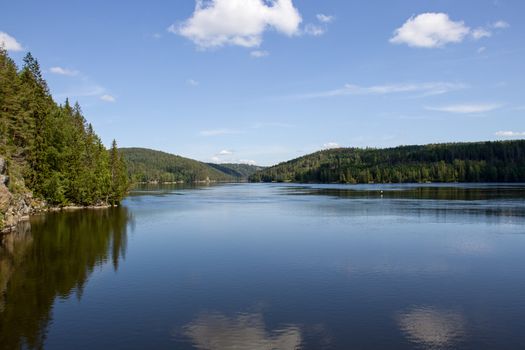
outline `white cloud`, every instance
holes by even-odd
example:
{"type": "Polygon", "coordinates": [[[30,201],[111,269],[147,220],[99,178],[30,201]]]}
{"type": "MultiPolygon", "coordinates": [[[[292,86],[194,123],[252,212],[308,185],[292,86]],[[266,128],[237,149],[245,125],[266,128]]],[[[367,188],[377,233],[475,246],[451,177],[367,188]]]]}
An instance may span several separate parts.
{"type": "Polygon", "coordinates": [[[327,30],[323,27],[318,25],[312,24],[307,24],[304,28],[304,33],[310,35],[315,36],[319,36],[323,35],[326,31],[327,30]]]}
{"type": "Polygon", "coordinates": [[[253,165],[257,165],[257,162],[254,160],[245,160],[241,159],[240,161],[239,159],[239,163],[244,164],[253,165]]]}
{"type": "Polygon", "coordinates": [[[309,35],[318,37],[323,35],[326,33],[327,29],[327,24],[331,23],[335,17],[331,16],[322,14],[317,14],[316,16],[317,20],[322,24],[314,24],[310,23],[305,25],[303,31],[303,33],[309,35]]]}
{"type": "Polygon", "coordinates": [[[8,34],[4,32],[0,32],[0,46],[2,46],[8,51],[22,51],[23,49],[22,45],[13,37],[8,34]]]}
{"type": "Polygon", "coordinates": [[[60,67],[56,66],[58,67],[51,67],[49,70],[51,73],[60,75],[71,76],[75,76],[79,74],[79,72],[78,71],[60,67]]]}
{"type": "Polygon", "coordinates": [[[316,17],[317,18],[319,22],[326,23],[330,23],[334,20],[334,16],[321,14],[317,14],[316,17]]]}
{"type": "Polygon", "coordinates": [[[341,147],[338,143],[334,142],[330,142],[323,144],[322,149],[330,149],[339,148],[341,147]]]}
{"type": "Polygon", "coordinates": [[[502,106],[498,104],[459,104],[457,105],[452,105],[437,107],[425,107],[427,110],[443,112],[461,114],[468,114],[489,112],[497,109],[502,106]]]}
{"type": "Polygon", "coordinates": [[[525,137],[525,130],[524,132],[508,131],[499,131],[495,133],[496,136],[503,137],[507,137],[511,138],[516,137],[525,137]]]}
{"type": "Polygon", "coordinates": [[[250,56],[251,56],[255,58],[262,58],[270,55],[268,51],[260,50],[250,51],[250,56]]]}
{"type": "Polygon", "coordinates": [[[460,43],[469,34],[470,28],[465,25],[463,21],[452,21],[446,13],[424,13],[417,16],[409,18],[403,25],[394,32],[394,36],[389,41],[394,44],[406,44],[412,47],[434,48],[438,47],[442,47],[450,43],[460,43]]]}
{"type": "Polygon", "coordinates": [[[493,28],[500,29],[504,29],[510,27],[509,23],[508,23],[504,21],[500,20],[501,21],[494,22],[492,25],[493,28]]]}
{"type": "Polygon", "coordinates": [[[199,85],[200,84],[199,81],[197,81],[193,79],[188,79],[187,82],[188,85],[195,87],[199,85]]]}
{"type": "Polygon", "coordinates": [[[221,164],[222,163],[228,163],[245,164],[256,165],[257,163],[255,160],[239,159],[233,156],[235,152],[225,149],[219,152],[213,156],[211,158],[212,162],[221,164]]]}
{"type": "Polygon", "coordinates": [[[217,136],[231,134],[239,134],[240,132],[241,131],[237,130],[222,128],[223,129],[218,129],[204,130],[199,133],[202,136],[217,136]]]}
{"type": "Polygon", "coordinates": [[[212,48],[227,45],[234,45],[246,47],[256,47],[261,44],[264,31],[270,28],[289,36],[298,34],[301,21],[301,15],[290,0],[274,0],[270,1],[264,0],[196,0],[195,10],[191,17],[180,24],[169,26],[168,31],[185,37],[191,40],[200,48],[212,48]]]}
{"type": "Polygon", "coordinates": [[[105,95],[100,96],[100,99],[106,102],[111,102],[111,103],[116,101],[116,98],[114,96],[107,94],[103,94],[105,95]]]}
{"type": "Polygon", "coordinates": [[[426,82],[424,83],[414,83],[390,84],[371,86],[362,86],[351,84],[346,84],[343,88],[319,92],[295,96],[298,98],[317,98],[350,95],[380,95],[406,93],[421,93],[425,96],[443,94],[452,91],[463,89],[467,87],[465,84],[444,82],[426,82]]]}
{"type": "Polygon", "coordinates": [[[476,40],[483,39],[481,38],[487,37],[491,37],[492,35],[492,33],[486,29],[481,27],[474,29],[471,33],[472,37],[476,40]]]}
{"type": "Polygon", "coordinates": [[[483,47],[478,48],[477,53],[480,54],[484,52],[485,50],[486,52],[486,47],[483,46],[483,47]]]}

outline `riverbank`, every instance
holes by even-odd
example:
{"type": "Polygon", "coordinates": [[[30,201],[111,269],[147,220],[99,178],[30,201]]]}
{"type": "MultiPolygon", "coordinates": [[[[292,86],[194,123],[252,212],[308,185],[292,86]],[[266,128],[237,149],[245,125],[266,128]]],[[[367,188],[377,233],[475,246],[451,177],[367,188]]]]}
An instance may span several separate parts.
{"type": "Polygon", "coordinates": [[[71,204],[60,206],[52,206],[41,199],[33,197],[32,192],[26,188],[23,182],[15,184],[15,188],[20,188],[16,191],[11,191],[9,185],[12,180],[8,174],[7,163],[4,158],[0,157],[0,233],[5,233],[13,231],[18,225],[21,222],[29,220],[29,216],[45,212],[68,211],[86,209],[103,209],[112,207],[113,205],[103,202],[93,205],[84,206],[84,205],[71,204]]]}

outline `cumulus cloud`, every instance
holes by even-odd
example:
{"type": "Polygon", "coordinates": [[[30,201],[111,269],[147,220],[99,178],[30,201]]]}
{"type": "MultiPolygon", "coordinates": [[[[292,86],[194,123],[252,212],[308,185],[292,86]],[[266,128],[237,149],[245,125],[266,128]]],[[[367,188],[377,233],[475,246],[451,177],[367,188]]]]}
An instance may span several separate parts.
{"type": "Polygon", "coordinates": [[[254,160],[250,160],[240,159],[239,162],[241,164],[253,165],[257,165],[257,162],[254,160]]]}
{"type": "Polygon", "coordinates": [[[243,159],[239,159],[234,155],[235,153],[234,151],[226,149],[224,149],[217,153],[213,156],[211,158],[212,162],[221,164],[222,163],[227,163],[244,164],[255,165],[258,163],[254,160],[243,159]]]}
{"type": "Polygon", "coordinates": [[[51,67],[49,70],[51,73],[60,75],[71,76],[76,76],[80,73],[78,71],[65,68],[56,66],[57,67],[51,67]]]}
{"type": "Polygon", "coordinates": [[[449,18],[448,14],[444,13],[425,13],[411,17],[399,28],[395,30],[394,35],[389,41],[394,44],[406,44],[411,47],[434,48],[442,47],[450,43],[461,43],[467,36],[475,40],[491,37],[492,33],[491,29],[504,29],[509,27],[508,23],[500,20],[484,27],[480,27],[472,29],[462,21],[454,21],[449,18]]]}
{"type": "Polygon", "coordinates": [[[317,14],[316,17],[317,18],[319,22],[324,23],[330,23],[334,20],[334,16],[322,14],[317,14]]]}
{"type": "Polygon", "coordinates": [[[196,0],[195,10],[192,16],[180,24],[174,24],[169,27],[168,31],[188,38],[201,48],[213,48],[228,45],[234,45],[246,47],[258,47],[262,41],[263,33],[270,28],[288,36],[298,35],[300,24],[302,20],[299,11],[294,6],[291,0],[211,0],[207,1],[201,0],[196,0]]]}
{"type": "Polygon", "coordinates": [[[461,104],[444,106],[434,107],[424,107],[428,110],[442,112],[461,114],[469,114],[489,112],[497,109],[502,106],[498,104],[490,104],[482,103],[480,104],[461,104]]]}
{"type": "Polygon", "coordinates": [[[294,96],[297,98],[318,98],[351,95],[381,95],[407,93],[419,93],[425,96],[443,94],[452,91],[463,89],[467,87],[466,85],[461,83],[441,82],[426,82],[422,83],[411,83],[389,84],[370,86],[362,86],[351,84],[347,84],[342,88],[318,92],[294,96]]]}
{"type": "Polygon", "coordinates": [[[12,52],[18,51],[22,51],[23,49],[22,45],[13,37],[8,34],[4,32],[0,32],[0,47],[4,47],[6,51],[14,51],[12,52]]]}
{"type": "Polygon", "coordinates": [[[525,137],[525,131],[521,132],[511,131],[499,131],[495,133],[496,136],[501,137],[506,137],[510,138],[519,137],[525,137]]]}
{"type": "Polygon", "coordinates": [[[465,25],[463,21],[452,21],[446,13],[424,13],[417,16],[409,18],[401,27],[395,30],[394,35],[389,41],[394,44],[406,44],[412,47],[433,48],[442,47],[450,43],[460,43],[470,32],[470,28],[465,25]]]}
{"type": "Polygon", "coordinates": [[[107,102],[111,102],[111,103],[116,101],[116,98],[114,96],[107,94],[103,94],[105,95],[100,96],[100,99],[103,101],[107,102]]]}
{"type": "Polygon", "coordinates": [[[268,51],[260,50],[255,50],[250,52],[250,56],[256,58],[261,58],[265,57],[269,55],[269,53],[268,51]]]}
{"type": "Polygon", "coordinates": [[[323,149],[328,149],[339,148],[341,147],[338,143],[334,142],[330,142],[323,144],[323,149]]]}

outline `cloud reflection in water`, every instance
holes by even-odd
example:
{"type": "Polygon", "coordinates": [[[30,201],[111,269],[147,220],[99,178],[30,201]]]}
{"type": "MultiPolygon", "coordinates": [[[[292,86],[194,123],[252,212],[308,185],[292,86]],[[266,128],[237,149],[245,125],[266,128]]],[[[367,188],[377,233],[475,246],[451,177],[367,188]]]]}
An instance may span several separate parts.
{"type": "Polygon", "coordinates": [[[450,310],[442,310],[428,306],[423,307],[415,307],[404,313],[399,316],[399,325],[401,329],[411,341],[418,343],[429,349],[440,349],[449,348],[463,337],[465,326],[465,320],[462,314],[456,311],[450,310]]]}
{"type": "Polygon", "coordinates": [[[198,349],[214,350],[219,349],[281,349],[286,350],[299,349],[301,344],[301,333],[299,328],[294,326],[288,326],[281,329],[270,332],[266,331],[264,322],[261,314],[244,314],[231,318],[218,313],[207,313],[200,316],[183,328],[183,335],[191,340],[194,346],[198,349]]]}

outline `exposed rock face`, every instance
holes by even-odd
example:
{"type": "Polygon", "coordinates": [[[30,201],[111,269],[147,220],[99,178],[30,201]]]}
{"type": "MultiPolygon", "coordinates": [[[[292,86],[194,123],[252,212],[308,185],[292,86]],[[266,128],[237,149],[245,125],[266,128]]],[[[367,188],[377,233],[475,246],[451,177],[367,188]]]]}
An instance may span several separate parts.
{"type": "Polygon", "coordinates": [[[7,187],[9,180],[7,173],[7,166],[4,158],[0,156],[0,232],[9,231],[15,227],[17,223],[26,219],[27,219],[32,210],[33,201],[31,193],[28,193],[16,195],[12,194],[7,187]]]}

